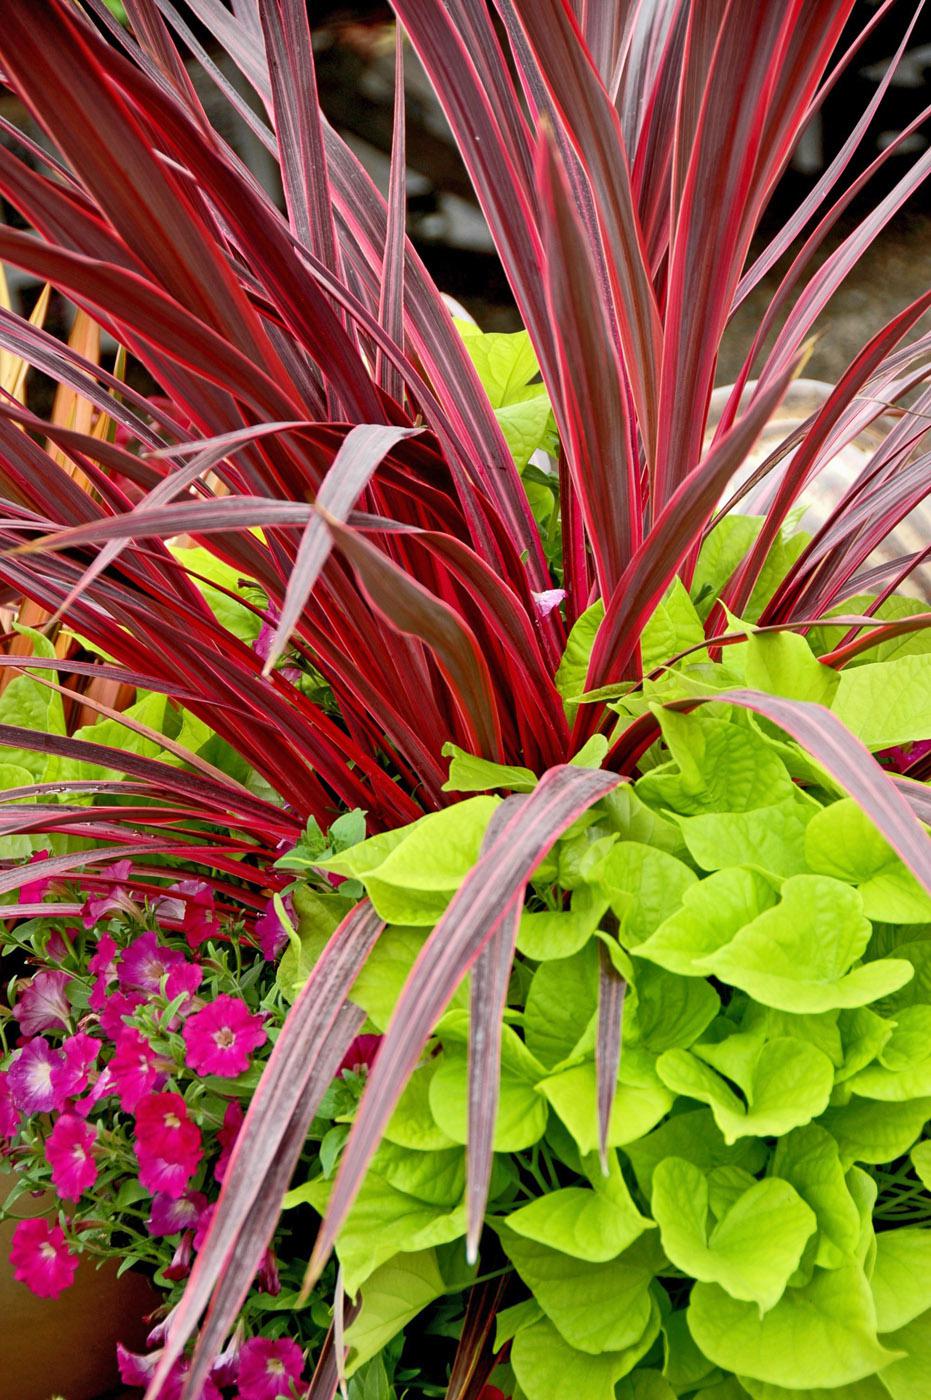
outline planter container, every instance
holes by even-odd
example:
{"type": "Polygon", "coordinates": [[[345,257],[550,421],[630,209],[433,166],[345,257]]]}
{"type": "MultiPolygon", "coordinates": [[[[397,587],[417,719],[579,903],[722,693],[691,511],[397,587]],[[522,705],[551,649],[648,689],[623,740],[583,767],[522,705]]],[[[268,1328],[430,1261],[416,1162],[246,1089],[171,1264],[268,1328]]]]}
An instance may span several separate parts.
{"type": "MultiPolygon", "coordinates": [[[[115,1260],[97,1269],[91,1261],[81,1261],[72,1287],[53,1300],[38,1298],[14,1278],[9,1252],[15,1219],[0,1224],[0,1400],[96,1400],[120,1385],[115,1352],[117,1340],[136,1350],[143,1349],[147,1327],[142,1318],[158,1303],[155,1294],[143,1276],[130,1272],[117,1280],[115,1260]]],[[[45,1212],[51,1203],[47,1199],[20,1198],[14,1210],[19,1218],[45,1212]]],[[[0,1201],[12,1185],[9,1173],[0,1172],[0,1201]]]]}

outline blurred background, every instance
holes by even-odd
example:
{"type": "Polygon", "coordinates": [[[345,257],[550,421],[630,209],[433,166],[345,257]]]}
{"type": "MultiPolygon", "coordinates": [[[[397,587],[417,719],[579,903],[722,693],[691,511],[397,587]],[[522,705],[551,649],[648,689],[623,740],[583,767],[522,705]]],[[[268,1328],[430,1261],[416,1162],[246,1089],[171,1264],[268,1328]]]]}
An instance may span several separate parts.
{"type": "MultiPolygon", "coordinates": [[[[441,111],[412,54],[408,51],[406,82],[409,213],[409,232],[441,287],[464,304],[485,330],[510,330],[518,325],[509,289],[441,111]]],[[[383,189],[387,188],[393,100],[393,26],[389,5],[310,0],[321,100],[327,114],[383,189]]],[[[818,324],[818,341],[806,374],[830,380],[871,333],[931,283],[931,184],[888,225],[818,324]]],[[[898,0],[875,27],[813,121],[773,199],[763,228],[763,241],[782,224],[831,161],[870,100],[915,10],[911,0],[898,0]]],[[[931,6],[916,23],[906,54],[850,170],[856,175],[931,102],[931,6]]],[[[231,111],[210,80],[191,65],[197,87],[213,120],[273,194],[280,197],[276,170],[262,146],[231,111]]],[[[890,190],[931,137],[931,125],[912,133],[848,209],[821,250],[826,257],[855,223],[890,190]]],[[[761,310],[789,261],[787,256],[744,303],[732,324],[719,369],[720,384],[732,379],[761,310]]],[[[180,17],[242,91],[244,86],[226,59],[214,52],[209,36],[197,20],[198,0],[176,5],[180,17]]],[[[878,0],[860,0],[840,49],[878,12],[878,0]]],[[[29,311],[39,289],[12,270],[9,278],[21,310],[29,311]]],[[[66,331],[68,310],[54,297],[45,323],[49,329],[66,331]]],[[[29,396],[37,410],[52,387],[33,375],[29,396]]],[[[0,114],[18,122],[22,116],[7,97],[0,99],[0,114]]],[[[113,13],[120,13],[120,0],[106,0],[113,13]]],[[[8,207],[4,217],[21,222],[8,207]]]]}

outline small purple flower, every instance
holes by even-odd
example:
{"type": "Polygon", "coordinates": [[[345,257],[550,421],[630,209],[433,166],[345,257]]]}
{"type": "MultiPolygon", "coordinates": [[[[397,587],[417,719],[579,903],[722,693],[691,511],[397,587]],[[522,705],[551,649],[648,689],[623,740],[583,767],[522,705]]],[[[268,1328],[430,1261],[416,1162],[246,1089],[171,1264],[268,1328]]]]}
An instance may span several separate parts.
{"type": "Polygon", "coordinates": [[[337,1075],[341,1074],[345,1071],[357,1072],[363,1069],[369,1070],[374,1063],[380,1047],[382,1036],[375,1034],[363,1034],[354,1038],[338,1066],[337,1075]]]}
{"type": "Polygon", "coordinates": [[[20,1115],[15,1106],[7,1072],[0,1070],[0,1139],[12,1139],[18,1132],[20,1121],[20,1115]]]}
{"type": "Polygon", "coordinates": [[[193,1231],[185,1231],[181,1236],[175,1248],[171,1261],[163,1270],[164,1277],[174,1282],[187,1278],[190,1273],[193,1254],[193,1231]]]}
{"type": "Polygon", "coordinates": [[[217,1139],[222,1149],[214,1167],[214,1174],[216,1181],[222,1183],[237,1138],[244,1119],[244,1114],[241,1104],[234,1099],[226,1107],[223,1122],[217,1134],[217,1139]]]}
{"type": "Polygon", "coordinates": [[[545,618],[562,603],[566,596],[566,591],[562,589],[551,589],[532,593],[538,617],[545,618]]]}
{"type": "Polygon", "coordinates": [[[54,1088],[52,1077],[53,1069],[62,1063],[63,1056],[43,1038],[39,1037],[29,1041],[14,1055],[7,1072],[7,1079],[14,1103],[23,1113],[51,1112],[62,1107],[63,1098],[54,1088]]]}
{"type": "Polygon", "coordinates": [[[71,1010],[66,990],[72,979],[67,972],[56,970],[45,970],[36,974],[21,993],[15,1005],[14,1012],[23,1034],[30,1037],[51,1029],[67,1028],[71,1010]]]}
{"type": "Polygon", "coordinates": [[[76,1112],[85,1118],[89,1115],[100,1100],[114,1093],[114,1088],[109,1066],[105,1066],[97,1076],[96,1080],[85,1097],[77,1102],[75,1106],[76,1112]]]}
{"type": "MultiPolygon", "coordinates": [[[[255,931],[263,957],[269,962],[276,961],[288,942],[288,935],[276,911],[274,899],[270,899],[261,915],[255,920],[255,931]]],[[[295,910],[290,896],[285,896],[282,901],[288,917],[293,923],[295,919],[295,910]]]]}
{"type": "Polygon", "coordinates": [[[268,1248],[265,1252],[255,1279],[257,1291],[272,1296],[277,1296],[281,1291],[281,1286],[277,1262],[276,1258],[272,1249],[268,1248]]]}
{"type": "Polygon", "coordinates": [[[149,929],[138,937],[122,951],[118,973],[119,986],[124,992],[139,991],[151,994],[160,993],[162,980],[179,964],[186,961],[183,954],[178,950],[165,947],[159,944],[157,934],[149,929]]]}
{"type": "MultiPolygon", "coordinates": [[[[55,962],[63,962],[70,954],[71,950],[68,940],[63,932],[56,928],[52,930],[48,938],[45,949],[45,958],[55,962]]],[[[78,931],[70,928],[66,932],[69,938],[78,931]]]]}
{"type": "Polygon", "coordinates": [[[158,1192],[153,1196],[147,1226],[148,1233],[153,1236],[167,1236],[191,1229],[196,1229],[207,1206],[207,1199],[201,1192],[190,1191],[176,1199],[158,1192]]]}
{"type": "MultiPolygon", "coordinates": [[[[42,902],[52,881],[52,877],[47,876],[29,881],[19,888],[19,902],[23,904],[34,904],[42,902]]],[[[46,849],[32,853],[29,859],[29,864],[34,864],[49,858],[50,852],[46,849]]]]}
{"type": "Polygon", "coordinates": [[[100,1043],[88,1034],[80,1032],[64,1040],[60,1048],[62,1058],[51,1069],[51,1085],[57,1096],[63,1101],[80,1095],[87,1086],[90,1071],[100,1051],[100,1043]]]}
{"type": "Polygon", "coordinates": [[[100,935],[95,953],[91,957],[88,962],[88,971],[94,975],[95,979],[89,998],[90,1008],[98,1012],[102,1010],[106,1001],[109,987],[117,978],[116,943],[110,934],[105,933],[100,935]]]}
{"type": "Polygon", "coordinates": [[[92,928],[109,913],[127,908],[130,902],[127,895],[126,884],[132,871],[132,862],[127,859],[98,871],[99,885],[95,882],[94,891],[88,895],[82,910],[82,917],[85,928],[92,928]]]}

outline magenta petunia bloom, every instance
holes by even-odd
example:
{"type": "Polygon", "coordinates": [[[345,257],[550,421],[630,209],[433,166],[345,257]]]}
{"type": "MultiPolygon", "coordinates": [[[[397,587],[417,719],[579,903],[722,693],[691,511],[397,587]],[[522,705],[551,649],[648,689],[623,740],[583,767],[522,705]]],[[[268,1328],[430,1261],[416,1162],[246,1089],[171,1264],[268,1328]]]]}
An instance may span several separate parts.
{"type": "Polygon", "coordinates": [[[93,892],[89,895],[82,909],[82,918],[85,928],[91,928],[107,914],[128,907],[130,903],[125,886],[132,869],[132,862],[128,859],[116,863],[99,871],[100,883],[95,885],[93,892]]]}
{"type": "Polygon", "coordinates": [[[194,1234],[193,1243],[195,1251],[200,1251],[211,1225],[216,1209],[216,1202],[209,1204],[202,1213],[194,1234]]]}
{"type": "Polygon", "coordinates": [[[55,1089],[52,1077],[54,1068],[63,1064],[63,1055],[40,1036],[29,1041],[14,1056],[7,1071],[8,1083],[16,1107],[25,1114],[53,1111],[62,1107],[64,1100],[62,1095],[55,1089]]]}
{"type": "MultiPolygon", "coordinates": [[[[276,961],[288,942],[288,935],[276,911],[274,901],[270,899],[267,903],[263,912],[255,921],[255,932],[261,952],[266,961],[276,961]]],[[[290,896],[284,896],[283,903],[289,918],[294,922],[295,911],[290,896]]]]}
{"type": "Polygon", "coordinates": [[[66,1028],[69,1020],[71,1009],[66,990],[72,979],[68,973],[58,970],[45,970],[36,974],[20,994],[14,1008],[14,1013],[24,1036],[33,1036],[48,1030],[66,1028]]]}
{"type": "Polygon", "coordinates": [[[281,1291],[281,1286],[277,1260],[273,1251],[270,1247],[265,1250],[263,1258],[256,1275],[255,1284],[257,1291],[272,1296],[278,1296],[281,1291]]]}
{"type": "Polygon", "coordinates": [[[227,1105],[224,1115],[223,1123],[217,1133],[217,1138],[221,1147],[221,1151],[214,1168],[214,1175],[216,1180],[222,1184],[231,1154],[244,1118],[244,1114],[241,1104],[235,1100],[227,1105]]]}
{"type": "Polygon", "coordinates": [[[51,1087],[61,1101],[75,1097],[83,1092],[87,1086],[91,1069],[100,1051],[100,1042],[82,1031],[64,1040],[60,1048],[61,1060],[51,1068],[51,1087]]]}
{"type": "Polygon", "coordinates": [[[189,1276],[193,1257],[193,1231],[185,1231],[181,1236],[175,1248],[171,1261],[162,1270],[163,1276],[173,1282],[181,1281],[189,1276]]]}
{"type": "MultiPolygon", "coordinates": [[[[131,1352],[121,1343],[117,1343],[117,1360],[120,1376],[124,1385],[147,1388],[162,1355],[162,1349],[145,1354],[131,1352]]],[[[181,1357],[172,1367],[159,1393],[159,1400],[179,1400],[185,1377],[191,1365],[187,1357],[181,1357]]],[[[222,1400],[221,1392],[209,1377],[200,1392],[199,1400],[222,1400]]]]}
{"type": "Polygon", "coordinates": [[[107,997],[104,1005],[99,1014],[99,1021],[101,1028],[108,1037],[115,1041],[125,1026],[126,1019],[133,1014],[137,1007],[146,1001],[145,994],[137,992],[131,993],[115,992],[107,997]]]}
{"type": "Polygon", "coordinates": [[[140,935],[122,952],[118,973],[119,985],[123,991],[141,991],[151,994],[160,993],[162,981],[179,965],[187,962],[182,952],[159,944],[157,934],[150,930],[140,935]]]}
{"type": "Polygon", "coordinates": [[[169,887],[169,894],[184,896],[179,899],[165,898],[159,905],[160,916],[164,918],[176,918],[180,923],[190,948],[195,949],[220,931],[214,908],[215,896],[212,887],[203,881],[185,880],[169,887]]]}
{"type": "Polygon", "coordinates": [[[364,1069],[368,1070],[374,1064],[382,1038],[379,1034],[363,1034],[354,1038],[342,1059],[337,1070],[337,1076],[346,1070],[357,1072],[364,1069]]]}
{"type": "Polygon", "coordinates": [[[136,1136],[135,1149],[140,1168],[139,1181],[153,1193],[163,1193],[175,1199],[183,1195],[202,1158],[200,1129],[189,1120],[184,1099],[176,1093],[148,1093],[139,1103],[136,1112],[136,1136]]]}
{"type": "Polygon", "coordinates": [[[117,979],[116,942],[109,934],[105,933],[99,937],[96,950],[88,962],[88,969],[94,976],[95,980],[89,996],[89,1004],[92,1010],[102,1011],[106,1002],[109,987],[117,979]]]}
{"type": "Polygon", "coordinates": [[[302,1350],[293,1340],[287,1338],[271,1339],[256,1337],[244,1343],[239,1355],[238,1383],[240,1400],[289,1400],[301,1379],[304,1361],[302,1350]]]}
{"type": "Polygon", "coordinates": [[[170,971],[166,983],[166,995],[172,1001],[182,993],[187,993],[190,998],[200,987],[204,974],[203,968],[198,964],[183,960],[170,971]]]}
{"type": "Polygon", "coordinates": [[[123,1026],[116,1036],[116,1050],[109,1063],[111,1083],[122,1108],[128,1112],[135,1112],[140,1101],[145,1095],[162,1086],[167,1072],[171,1067],[170,1062],[159,1056],[139,1030],[133,1027],[123,1026]]]}
{"type": "Polygon", "coordinates": [[[97,1075],[95,1080],[84,1097],[76,1102],[74,1106],[77,1113],[85,1118],[91,1113],[98,1102],[114,1092],[109,1067],[105,1065],[97,1075]]]}
{"type": "Polygon", "coordinates": [[[20,1115],[14,1102],[6,1071],[0,1071],[0,1139],[12,1139],[18,1132],[20,1121],[20,1115]]]}
{"type": "MultiPolygon", "coordinates": [[[[33,904],[42,902],[52,882],[52,877],[44,876],[21,885],[19,889],[19,902],[23,904],[33,904]]],[[[50,852],[46,849],[34,852],[29,858],[28,864],[34,864],[48,859],[50,852]]]]}
{"type": "Polygon", "coordinates": [[[45,1144],[46,1157],[52,1171],[52,1178],[59,1196],[66,1200],[76,1201],[97,1180],[98,1170],[93,1153],[96,1131],[78,1115],[65,1113],[58,1118],[45,1144]]]}
{"type": "Polygon", "coordinates": [[[36,1218],[19,1221],[14,1230],[9,1258],[13,1266],[16,1280],[25,1284],[36,1296],[55,1298],[72,1284],[78,1264],[78,1257],[68,1249],[64,1234],[58,1225],[51,1226],[46,1219],[36,1218]]]}
{"type": "Polygon", "coordinates": [[[262,1015],[250,1013],[245,1002],[231,995],[221,995],[188,1018],[183,1031],[187,1065],[198,1074],[234,1077],[248,1069],[250,1053],[266,1042],[267,1036],[262,1015]]]}
{"type": "Polygon", "coordinates": [[[70,929],[63,931],[56,928],[50,932],[45,946],[44,955],[47,960],[60,962],[70,955],[72,948],[68,940],[73,938],[77,933],[77,929],[70,929]]]}
{"type": "Polygon", "coordinates": [[[139,1164],[139,1183],[153,1194],[159,1193],[173,1197],[179,1197],[184,1194],[197,1168],[197,1162],[171,1160],[159,1154],[154,1150],[142,1148],[136,1143],[136,1153],[139,1164]]]}
{"type": "Polygon", "coordinates": [[[197,1228],[201,1217],[207,1206],[207,1199],[201,1192],[191,1191],[176,1199],[159,1193],[153,1196],[147,1226],[148,1233],[153,1236],[166,1236],[197,1228]]]}

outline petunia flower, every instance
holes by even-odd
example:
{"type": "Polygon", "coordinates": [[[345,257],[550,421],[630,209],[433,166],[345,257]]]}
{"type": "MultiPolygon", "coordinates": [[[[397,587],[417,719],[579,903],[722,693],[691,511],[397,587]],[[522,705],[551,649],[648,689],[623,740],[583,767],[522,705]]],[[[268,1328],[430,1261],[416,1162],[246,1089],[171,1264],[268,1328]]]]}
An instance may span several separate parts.
{"type": "MultiPolygon", "coordinates": [[[[117,1343],[117,1360],[120,1377],[125,1385],[144,1388],[148,1388],[149,1383],[161,1358],[162,1349],[145,1354],[131,1352],[121,1343],[117,1343]]],[[[179,1400],[190,1365],[189,1358],[183,1357],[174,1363],[165,1382],[159,1392],[159,1400],[179,1400]]],[[[221,1392],[209,1376],[200,1392],[199,1400],[222,1400],[221,1392]]]]}
{"type": "Polygon", "coordinates": [[[160,1193],[153,1196],[149,1216],[146,1225],[149,1234],[153,1236],[168,1236],[190,1229],[196,1228],[207,1205],[207,1198],[200,1192],[190,1191],[175,1199],[160,1193]]]}
{"type": "Polygon", "coordinates": [[[136,992],[132,993],[115,992],[106,998],[106,1002],[99,1014],[99,1021],[101,1028],[108,1037],[115,1041],[125,1026],[126,1019],[141,1005],[146,1001],[145,994],[136,992]]]}
{"type": "Polygon", "coordinates": [[[102,1011],[107,999],[109,986],[117,979],[116,943],[112,936],[104,932],[99,937],[96,950],[88,961],[88,969],[94,976],[95,980],[89,996],[89,1004],[92,1010],[102,1011]]]}
{"type": "Polygon", "coordinates": [[[244,1118],[244,1112],[240,1103],[234,1100],[227,1104],[222,1124],[217,1133],[217,1139],[220,1144],[221,1151],[214,1168],[214,1178],[222,1184],[232,1151],[244,1118]]]}
{"type": "Polygon", "coordinates": [[[199,1155],[195,1161],[170,1159],[152,1149],[142,1147],[136,1143],[136,1154],[139,1165],[139,1183],[153,1194],[160,1193],[179,1198],[184,1192],[197,1169],[199,1155]]]}
{"type": "Polygon", "coordinates": [[[162,981],[180,964],[187,964],[184,955],[180,950],[169,948],[159,943],[157,933],[148,929],[122,951],[118,974],[119,985],[123,991],[139,991],[155,995],[161,991],[162,981]]]}
{"type": "Polygon", "coordinates": [[[61,1107],[64,1101],[63,1096],[55,1089],[52,1078],[53,1069],[63,1063],[63,1056],[41,1036],[27,1042],[25,1046],[15,1053],[7,1072],[8,1084],[16,1107],[24,1113],[50,1112],[61,1107]]]}
{"type": "Polygon", "coordinates": [[[71,1012],[66,990],[72,979],[69,973],[59,970],[45,970],[36,974],[21,992],[13,1009],[23,1034],[30,1037],[52,1029],[67,1028],[71,1012]]]}
{"type": "MultiPolygon", "coordinates": [[[[42,902],[52,882],[52,876],[43,876],[21,885],[19,889],[19,902],[23,904],[34,904],[42,902]]],[[[50,853],[46,848],[32,853],[27,864],[34,864],[48,859],[50,853]]]]}
{"type": "Polygon", "coordinates": [[[123,1109],[128,1112],[134,1112],[143,1097],[163,1085],[167,1073],[171,1068],[171,1062],[158,1055],[149,1042],[138,1029],[123,1025],[116,1037],[116,1050],[109,1062],[109,1068],[113,1089],[123,1109]]]}
{"type": "Polygon", "coordinates": [[[82,1031],[64,1040],[60,1048],[61,1059],[51,1068],[51,1083],[53,1091],[61,1102],[76,1097],[84,1092],[89,1080],[90,1071],[101,1049],[100,1041],[82,1031]]]}
{"type": "Polygon", "coordinates": [[[99,1072],[86,1095],[75,1104],[75,1111],[80,1115],[85,1118],[91,1113],[98,1102],[114,1092],[109,1066],[104,1066],[99,1072]]]}
{"type": "MultiPolygon", "coordinates": [[[[288,936],[275,908],[275,903],[272,898],[266,905],[263,912],[255,921],[255,932],[261,952],[266,961],[276,961],[288,942],[288,936]]],[[[282,901],[289,918],[294,922],[294,907],[290,896],[284,896],[282,901]]]]}
{"type": "Polygon", "coordinates": [[[239,1355],[243,1342],[243,1325],[241,1321],[237,1326],[225,1349],[217,1355],[210,1369],[210,1378],[218,1387],[231,1386],[236,1382],[238,1372],[239,1355]]]}
{"type": "Polygon", "coordinates": [[[255,1285],[258,1292],[276,1296],[281,1293],[281,1286],[277,1260],[273,1251],[270,1247],[265,1250],[263,1258],[256,1275],[255,1285]]]}
{"type": "Polygon", "coordinates": [[[65,1113],[58,1118],[45,1143],[46,1158],[51,1168],[54,1185],[60,1197],[66,1200],[77,1201],[84,1191],[88,1190],[97,1179],[98,1169],[93,1153],[96,1136],[95,1130],[82,1119],[74,1114],[65,1113]]]}
{"type": "Polygon", "coordinates": [[[72,1284],[78,1264],[78,1257],[69,1250],[62,1229],[41,1218],[33,1218],[19,1221],[14,1229],[9,1258],[13,1266],[15,1280],[25,1284],[36,1296],[55,1298],[72,1284]]]}
{"type": "Polygon", "coordinates": [[[237,1076],[248,1068],[250,1053],[266,1042],[267,1036],[262,1015],[250,1013],[245,1002],[231,995],[221,995],[188,1018],[182,1032],[186,1050],[186,1062],[190,1068],[200,1075],[237,1076]]]}
{"type": "Polygon", "coordinates": [[[194,1234],[193,1243],[195,1251],[199,1251],[204,1243],[216,1210],[216,1202],[208,1204],[201,1215],[194,1234]]]}
{"type": "Polygon", "coordinates": [[[541,618],[545,618],[564,601],[567,592],[562,589],[552,589],[532,593],[537,615],[541,618]]]}
{"type": "Polygon", "coordinates": [[[289,1338],[269,1339],[255,1336],[243,1344],[239,1357],[238,1383],[240,1400],[290,1400],[293,1390],[301,1381],[304,1360],[301,1348],[289,1338]]]}
{"type": "Polygon", "coordinates": [[[88,896],[82,909],[82,918],[85,928],[92,928],[109,913],[121,910],[136,910],[125,888],[132,869],[132,862],[127,859],[100,870],[98,876],[100,882],[88,896]]]}
{"type": "Polygon", "coordinates": [[[44,955],[48,960],[62,962],[73,952],[69,939],[73,940],[78,931],[74,929],[69,929],[64,932],[55,927],[50,933],[45,946],[44,955]]]}
{"type": "Polygon", "coordinates": [[[355,1037],[349,1046],[338,1067],[337,1077],[345,1071],[358,1071],[364,1069],[368,1070],[373,1065],[379,1049],[382,1037],[375,1034],[365,1034],[355,1037]]]}
{"type": "Polygon", "coordinates": [[[189,1277],[193,1255],[193,1232],[189,1230],[182,1234],[177,1244],[171,1260],[162,1270],[163,1276],[173,1282],[177,1282],[189,1277]]]}
{"type": "Polygon", "coordinates": [[[12,1092],[6,1071],[0,1071],[0,1139],[11,1139],[18,1133],[20,1121],[20,1115],[14,1102],[12,1092]]]}
{"type": "Polygon", "coordinates": [[[183,993],[188,994],[188,1000],[182,1003],[181,1012],[182,1016],[190,1006],[196,992],[203,980],[203,968],[195,963],[190,963],[183,959],[177,966],[172,968],[168,975],[165,991],[169,1001],[173,1001],[183,993]]]}
{"type": "Polygon", "coordinates": [[[190,948],[195,949],[219,932],[219,926],[214,909],[215,896],[213,888],[204,881],[184,880],[170,887],[170,892],[184,896],[184,900],[176,901],[183,906],[180,918],[182,928],[190,948]]]}
{"type": "Polygon", "coordinates": [[[175,1199],[183,1195],[202,1158],[200,1130],[189,1119],[185,1102],[179,1094],[168,1092],[152,1092],[141,1099],[136,1110],[136,1131],[135,1152],[140,1165],[139,1180],[146,1188],[154,1193],[163,1193],[175,1199]]]}

